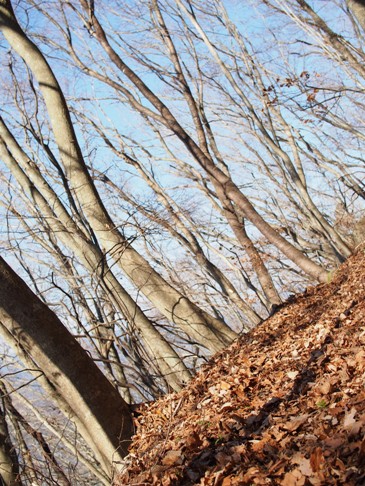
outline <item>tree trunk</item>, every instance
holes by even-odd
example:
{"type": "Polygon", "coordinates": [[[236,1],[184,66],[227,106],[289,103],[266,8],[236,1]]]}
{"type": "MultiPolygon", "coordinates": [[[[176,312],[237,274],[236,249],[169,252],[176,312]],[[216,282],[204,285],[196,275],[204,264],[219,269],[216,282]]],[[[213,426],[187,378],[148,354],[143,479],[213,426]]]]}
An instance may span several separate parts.
{"type": "Polygon", "coordinates": [[[0,483],[6,486],[21,486],[21,482],[19,474],[19,466],[17,454],[12,444],[5,416],[5,408],[0,408],[0,483]]]}
{"type": "MultiPolygon", "coordinates": [[[[209,155],[204,152],[184,129],[161,99],[156,96],[153,92],[143,81],[123,60],[112,47],[100,23],[95,15],[93,7],[91,9],[85,0],[79,0],[89,16],[88,28],[90,33],[96,37],[111,60],[156,109],[159,113],[157,114],[134,101],[124,92],[132,106],[143,114],[151,116],[167,127],[176,135],[207,174],[209,179],[217,193],[222,192],[223,187],[224,196],[232,201],[241,211],[248,220],[274,245],[288,258],[306,273],[321,282],[327,282],[327,271],[309,258],[278,233],[256,210],[250,201],[240,190],[230,177],[217,166],[209,155]]],[[[199,29],[199,33],[203,38],[214,57],[241,98],[246,103],[253,117],[260,123],[248,100],[239,89],[233,79],[232,75],[224,65],[204,32],[199,29]]],[[[195,24],[194,17],[180,1],[175,1],[195,24]]],[[[261,123],[262,131],[267,132],[261,123]]]]}
{"type": "Polygon", "coordinates": [[[136,327],[150,357],[156,360],[158,366],[172,389],[177,391],[181,388],[181,384],[188,382],[191,376],[184,364],[172,347],[153,325],[129,294],[120,283],[109,268],[101,251],[91,240],[86,238],[78,226],[71,218],[54,192],[43,177],[35,164],[27,156],[18,144],[0,117],[0,156],[24,191],[31,194],[35,204],[44,216],[50,220],[55,238],[71,250],[92,275],[98,275],[102,286],[110,299],[127,320],[132,328],[136,327]]]}
{"type": "Polygon", "coordinates": [[[37,364],[62,398],[73,411],[82,427],[81,433],[110,477],[112,473],[113,462],[118,462],[126,455],[133,430],[133,422],[128,406],[86,352],[81,347],[57,317],[29,288],[25,283],[0,256],[0,319],[4,327],[10,332],[37,364]]]}
{"type": "Polygon", "coordinates": [[[364,0],[348,0],[348,5],[350,9],[363,29],[365,30],[365,4],[364,0]]]}

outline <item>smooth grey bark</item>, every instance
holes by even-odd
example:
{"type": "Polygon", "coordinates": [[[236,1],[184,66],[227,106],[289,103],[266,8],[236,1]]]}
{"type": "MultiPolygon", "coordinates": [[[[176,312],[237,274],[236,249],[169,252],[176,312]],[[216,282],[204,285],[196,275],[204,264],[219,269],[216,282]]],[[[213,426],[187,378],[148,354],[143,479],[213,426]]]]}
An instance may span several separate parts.
{"type": "MultiPolygon", "coordinates": [[[[265,115],[267,119],[265,126],[262,122],[259,115],[246,97],[241,89],[230,75],[229,71],[223,68],[224,63],[220,63],[222,70],[237,93],[241,93],[242,102],[248,109],[259,130],[258,138],[263,142],[275,161],[287,175],[295,188],[295,192],[301,201],[304,211],[315,227],[329,242],[343,259],[351,255],[351,249],[347,243],[329,223],[313,201],[308,190],[306,176],[299,155],[296,140],[292,132],[293,128],[284,118],[280,105],[265,102],[265,115]],[[287,151],[281,147],[279,131],[283,129],[293,153],[289,155],[287,151]],[[267,125],[268,130],[264,129],[267,125]]],[[[265,93],[265,85],[259,65],[248,51],[244,40],[231,21],[223,4],[218,0],[219,6],[219,13],[223,18],[228,30],[238,43],[244,54],[244,59],[250,62],[250,67],[252,71],[250,75],[258,89],[257,96],[262,98],[262,93],[265,93]]],[[[242,78],[240,80],[243,85],[248,86],[242,78]]],[[[220,59],[217,51],[216,60],[220,59]]]]}
{"type": "Polygon", "coordinates": [[[105,183],[111,187],[125,200],[131,204],[143,214],[152,221],[155,221],[162,226],[194,256],[198,264],[217,282],[221,289],[223,294],[231,300],[245,315],[252,327],[262,322],[262,318],[246,303],[229,279],[224,274],[205,254],[203,249],[194,233],[184,224],[180,209],[176,206],[167,193],[158,183],[151,174],[147,172],[139,161],[120,150],[118,150],[108,138],[100,132],[98,127],[92,122],[93,126],[104,139],[113,152],[135,168],[144,180],[154,192],[158,200],[165,208],[172,220],[172,224],[157,215],[155,215],[138,204],[107,176],[103,173],[100,178],[105,183]]]}
{"type": "Polygon", "coordinates": [[[38,48],[25,34],[16,20],[10,1],[0,0],[0,29],[11,46],[24,60],[34,74],[44,98],[56,141],[67,177],[89,223],[105,252],[111,255],[140,291],[171,321],[184,330],[191,339],[213,352],[220,350],[236,338],[236,334],[222,321],[208,314],[202,310],[164,280],[118,231],[105,208],[89,174],[78,143],[64,96],[51,68],[38,48]]]}
{"type": "Polygon", "coordinates": [[[52,311],[38,298],[4,260],[0,256],[0,320],[5,328],[32,358],[61,397],[74,413],[82,427],[81,433],[109,476],[112,477],[113,463],[119,463],[127,453],[133,429],[133,421],[127,404],[98,368],[86,351],[82,348],[52,311]]]}
{"type": "MultiPolygon", "coordinates": [[[[208,119],[205,115],[204,104],[201,100],[197,102],[191,90],[180,60],[178,52],[166,24],[157,0],[152,0],[151,6],[156,16],[155,22],[159,29],[161,40],[165,45],[175,69],[176,77],[188,106],[195,127],[199,148],[210,158],[210,149],[223,172],[229,177],[229,170],[221,155],[208,119]]],[[[248,237],[243,224],[240,223],[235,207],[227,197],[223,187],[216,185],[216,193],[222,205],[222,212],[240,244],[249,257],[252,267],[255,271],[263,291],[267,298],[269,307],[280,304],[281,300],[272,279],[263,262],[258,252],[248,237]]],[[[195,237],[191,235],[190,247],[195,250],[197,260],[219,284],[224,292],[246,315],[249,321],[254,325],[259,324],[262,319],[249,305],[242,301],[235,288],[222,273],[206,258],[195,237]]]]}
{"type": "MultiPolygon", "coordinates": [[[[176,0],[177,3],[187,15],[190,20],[201,36],[213,57],[236,93],[240,98],[250,114],[262,137],[268,148],[281,159],[285,167],[297,189],[298,194],[301,198],[303,203],[315,217],[319,225],[323,227],[324,231],[328,232],[345,257],[351,255],[351,250],[333,228],[327,222],[311,199],[289,156],[272,138],[256,112],[250,101],[237,83],[230,71],[222,60],[216,48],[211,42],[195,17],[180,0],[176,0]]],[[[274,233],[270,231],[266,234],[257,226],[269,240],[274,237],[274,233]]],[[[281,244],[281,250],[286,254],[284,250],[285,246],[290,250],[289,246],[281,244]]],[[[311,265],[307,262],[306,269],[310,269],[311,265]]],[[[260,226],[263,230],[265,228],[260,220],[260,226]]],[[[295,255],[291,250],[287,255],[290,259],[289,254],[295,255]]],[[[293,261],[299,265],[299,260],[293,261]]],[[[243,210],[243,206],[238,206],[243,210]]],[[[248,213],[246,215],[250,220],[248,213]]]]}
{"type": "MultiPolygon", "coordinates": [[[[32,358],[21,345],[20,341],[12,334],[0,322],[0,336],[15,353],[23,365],[31,374],[47,395],[57,406],[68,422],[71,421],[78,433],[84,437],[88,436],[87,431],[83,434],[80,433],[83,429],[83,425],[63,397],[59,392],[46,377],[32,358]]],[[[110,486],[110,477],[106,474],[97,461],[83,454],[78,448],[78,442],[74,440],[68,440],[65,436],[63,427],[60,431],[50,425],[47,421],[42,419],[38,409],[24,398],[19,392],[19,390],[14,390],[8,381],[7,385],[10,389],[11,393],[17,395],[17,399],[26,404],[38,419],[42,421],[44,426],[51,429],[55,436],[64,443],[67,448],[88,468],[95,477],[99,479],[100,483],[106,486],[110,486]]],[[[27,466],[32,472],[34,468],[26,461],[32,462],[31,454],[24,452],[24,448],[27,444],[23,444],[21,437],[17,435],[17,444],[27,466]]],[[[17,422],[12,420],[10,415],[10,419],[16,428],[17,422]]]]}
{"type": "MultiPolygon", "coordinates": [[[[67,450],[81,462],[99,481],[100,485],[106,486],[110,486],[110,482],[97,464],[84,454],[80,449],[76,441],[66,437],[63,426],[59,427],[52,419],[52,418],[41,412],[38,406],[33,404],[26,398],[8,382],[6,382],[6,388],[10,391],[11,395],[16,397],[16,401],[19,403],[23,410],[29,411],[42,425],[46,429],[47,429],[52,436],[57,438],[59,442],[63,444],[67,450]]],[[[23,361],[22,357],[19,358],[23,361]]]]}

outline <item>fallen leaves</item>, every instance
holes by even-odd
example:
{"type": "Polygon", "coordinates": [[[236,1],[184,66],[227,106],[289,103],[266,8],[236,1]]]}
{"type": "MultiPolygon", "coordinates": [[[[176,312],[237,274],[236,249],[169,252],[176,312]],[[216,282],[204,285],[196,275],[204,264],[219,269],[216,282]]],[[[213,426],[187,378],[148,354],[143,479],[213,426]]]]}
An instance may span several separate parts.
{"type": "Polygon", "coordinates": [[[264,323],[212,359],[180,394],[171,394],[148,406],[142,406],[136,422],[136,431],[126,469],[118,479],[116,485],[152,484],[158,486],[198,485],[203,486],[259,485],[310,486],[336,485],[357,486],[365,483],[365,258],[364,252],[360,252],[349,259],[329,284],[308,289],[304,294],[295,298],[264,323]]]}
{"type": "Polygon", "coordinates": [[[294,417],[293,417],[287,422],[282,425],[282,428],[286,430],[291,432],[295,431],[302,425],[308,421],[309,414],[304,414],[294,417]]]}
{"type": "Polygon", "coordinates": [[[290,379],[294,380],[297,376],[299,372],[297,371],[289,371],[291,372],[287,372],[287,375],[290,379]]]}
{"type": "Polygon", "coordinates": [[[346,413],[344,419],[343,426],[345,430],[346,430],[350,437],[352,436],[356,436],[364,426],[365,424],[365,415],[363,414],[360,418],[356,419],[355,418],[356,415],[358,415],[357,411],[355,407],[352,407],[351,410],[346,413]]]}

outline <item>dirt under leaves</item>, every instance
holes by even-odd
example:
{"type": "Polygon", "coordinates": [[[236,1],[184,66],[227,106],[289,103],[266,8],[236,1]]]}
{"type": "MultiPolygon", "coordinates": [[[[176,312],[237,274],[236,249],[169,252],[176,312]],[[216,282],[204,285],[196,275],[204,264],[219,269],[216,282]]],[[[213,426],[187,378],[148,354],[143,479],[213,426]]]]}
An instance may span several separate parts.
{"type": "Polygon", "coordinates": [[[142,406],[136,420],[136,430],[126,468],[115,485],[160,485],[164,486],[191,485],[227,486],[232,485],[282,485],[287,486],[332,485],[365,486],[365,252],[362,248],[335,273],[331,282],[311,288],[288,302],[270,318],[254,330],[214,357],[180,393],[171,394],[148,406],[142,406]]]}

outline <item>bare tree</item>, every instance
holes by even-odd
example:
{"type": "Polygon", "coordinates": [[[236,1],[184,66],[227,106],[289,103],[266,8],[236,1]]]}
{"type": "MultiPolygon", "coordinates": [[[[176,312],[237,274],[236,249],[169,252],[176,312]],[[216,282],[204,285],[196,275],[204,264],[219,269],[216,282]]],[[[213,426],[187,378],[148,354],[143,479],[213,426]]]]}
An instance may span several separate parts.
{"type": "MultiPolygon", "coordinates": [[[[330,270],[345,260],[364,237],[364,113],[364,65],[362,1],[308,2],[301,0],[257,0],[236,8],[234,3],[221,0],[151,0],[96,2],[86,0],[57,2],[22,0],[15,5],[17,19],[9,0],[0,0],[0,29],[3,34],[1,57],[4,100],[0,123],[0,210],[4,216],[3,246],[40,299],[58,315],[126,403],[151,399],[168,390],[180,390],[207,355],[228,345],[238,333],[257,325],[292,293],[315,281],[327,281],[330,270]]],[[[12,415],[12,437],[29,478],[37,468],[37,456],[26,452],[30,442],[46,449],[50,437],[36,438],[37,427],[17,405],[8,405],[7,423],[12,415]]],[[[22,362],[27,360],[40,374],[43,370],[37,360],[3,326],[2,337],[14,345],[22,362]]],[[[66,415],[75,413],[53,388],[52,376],[37,377],[66,415]]],[[[61,458],[41,458],[55,472],[61,458]]],[[[89,469],[95,476],[95,462],[89,469]]]]}
{"type": "Polygon", "coordinates": [[[206,314],[169,285],[123,237],[118,231],[105,208],[87,170],[70,117],[63,93],[49,65],[42,54],[32,41],[25,35],[15,18],[10,2],[2,2],[2,6],[0,11],[1,29],[4,35],[13,47],[23,58],[32,70],[38,82],[44,98],[65,172],[71,183],[83,212],[105,252],[110,253],[142,293],[154,303],[158,309],[200,343],[207,345],[213,350],[217,350],[234,339],[235,333],[221,321],[206,314]]]}
{"type": "Polygon", "coordinates": [[[47,220],[55,237],[70,248],[80,258],[81,262],[93,274],[99,275],[99,279],[111,299],[125,316],[132,326],[136,326],[146,344],[146,349],[151,349],[152,356],[155,356],[163,373],[170,377],[171,386],[176,386],[190,376],[188,372],[172,348],[156,330],[127,292],[115,277],[109,268],[101,251],[83,232],[71,218],[53,190],[45,181],[35,163],[29,164],[29,159],[16,142],[2,120],[0,120],[0,129],[1,133],[0,152],[4,161],[13,173],[23,189],[30,193],[31,197],[47,220]],[[42,193],[36,188],[41,187],[42,193]],[[16,161],[12,153],[16,156],[16,161]]]}

